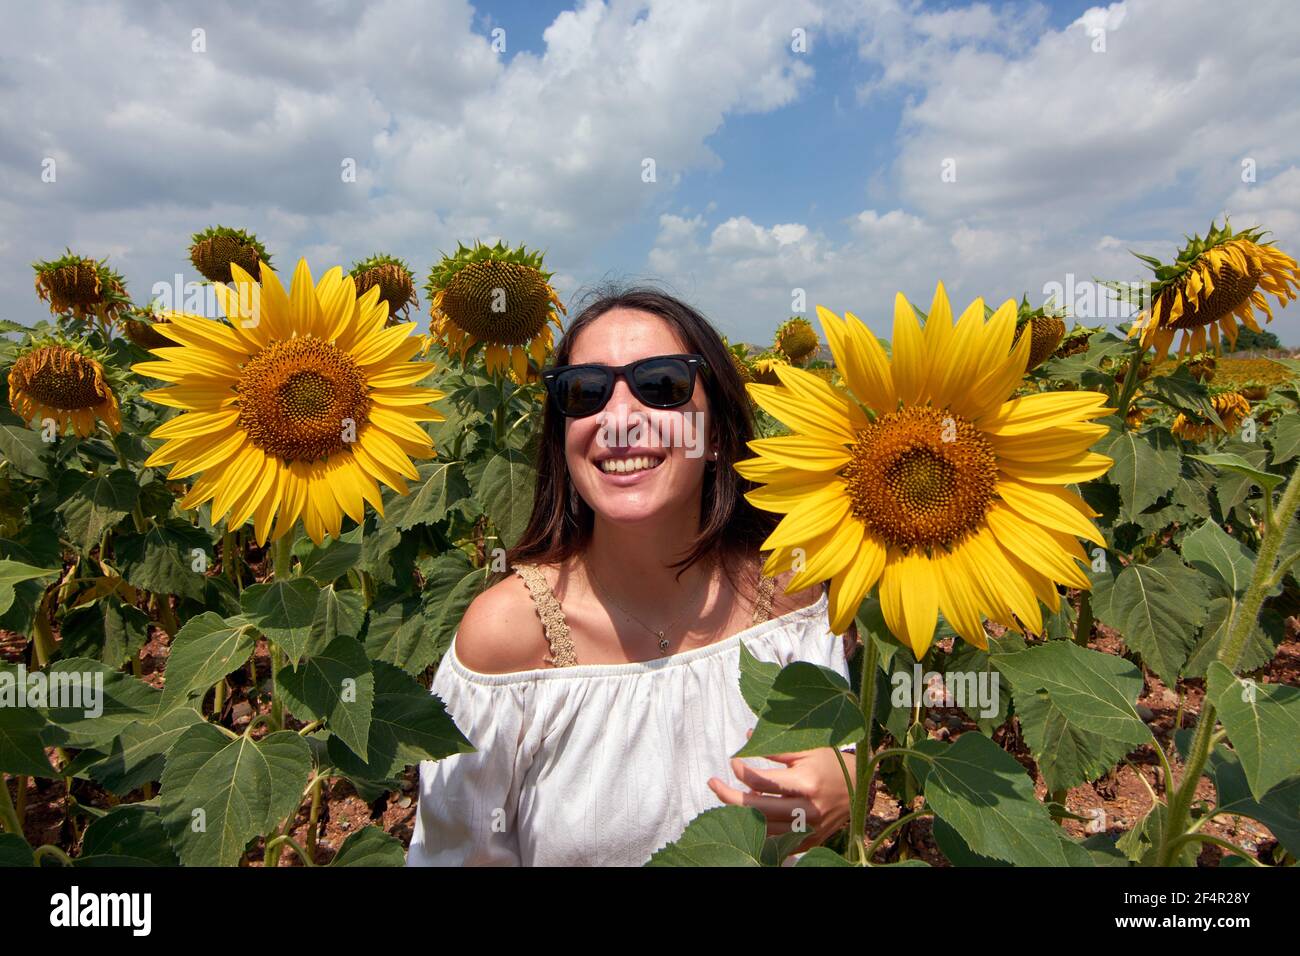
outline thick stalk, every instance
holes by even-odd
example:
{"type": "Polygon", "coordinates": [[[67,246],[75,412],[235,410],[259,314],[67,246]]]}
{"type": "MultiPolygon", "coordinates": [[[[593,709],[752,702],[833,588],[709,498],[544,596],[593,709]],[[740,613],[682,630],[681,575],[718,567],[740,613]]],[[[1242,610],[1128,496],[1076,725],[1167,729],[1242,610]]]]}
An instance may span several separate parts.
{"type": "MultiPolygon", "coordinates": [[[[272,676],[272,689],[271,718],[273,727],[278,730],[284,728],[284,705],[278,686],[278,672],[283,663],[283,653],[273,640],[270,645],[272,676]]],[[[290,532],[274,543],[273,553],[274,580],[279,581],[289,580],[292,560],[293,536],[290,532]]]]}
{"type": "Polygon", "coordinates": [[[312,794],[306,838],[307,859],[314,860],[317,842],[317,830],[321,806],[324,777],[318,775],[312,783],[312,794]]]}
{"type": "Polygon", "coordinates": [[[39,669],[48,665],[54,656],[55,648],[53,636],[49,621],[50,599],[57,591],[51,590],[46,592],[37,609],[33,624],[33,637],[35,661],[39,669]]]}
{"type": "MultiPolygon", "coordinates": [[[[1274,575],[1279,551],[1288,526],[1295,516],[1300,503],[1300,475],[1293,475],[1283,493],[1279,504],[1267,522],[1249,587],[1231,622],[1228,635],[1216,658],[1235,674],[1247,639],[1256,622],[1274,575]]],[[[1155,861],[1156,866],[1169,866],[1187,829],[1187,817],[1201,773],[1208,757],[1217,716],[1213,704],[1206,699],[1203,704],[1182,780],[1171,798],[1160,850],[1155,861]]]]}
{"type": "Polygon", "coordinates": [[[1076,644],[1084,647],[1088,645],[1094,619],[1091,607],[1090,591],[1081,589],[1079,599],[1079,607],[1074,640],[1076,644]]]}
{"type": "Polygon", "coordinates": [[[849,843],[850,859],[856,859],[860,865],[868,865],[868,860],[865,839],[865,821],[869,809],[867,805],[871,777],[876,763],[872,758],[871,732],[873,724],[875,704],[877,649],[874,638],[868,633],[864,639],[864,649],[861,675],[860,698],[866,735],[858,745],[856,757],[856,785],[854,789],[850,823],[849,843]]]}
{"type": "Polygon", "coordinates": [[[6,832],[17,835],[22,836],[23,830],[9,794],[7,779],[0,773],[0,823],[6,832]]]}

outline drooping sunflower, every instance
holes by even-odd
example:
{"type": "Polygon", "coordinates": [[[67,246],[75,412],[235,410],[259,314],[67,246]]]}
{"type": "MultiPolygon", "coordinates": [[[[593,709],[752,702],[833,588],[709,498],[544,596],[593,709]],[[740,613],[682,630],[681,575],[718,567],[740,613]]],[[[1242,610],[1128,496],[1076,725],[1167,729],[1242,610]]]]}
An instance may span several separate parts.
{"type": "Polygon", "coordinates": [[[559,313],[566,310],[549,282],[552,274],[543,270],[543,254],[529,251],[522,245],[512,250],[499,240],[493,247],[476,241],[471,249],[459,243],[456,254],[444,257],[431,271],[425,289],[430,301],[431,333],[461,360],[476,343],[484,342],[486,367],[491,375],[509,369],[517,382],[526,382],[530,377],[529,358],[540,368],[553,344],[551,323],[562,330],[559,313]]]}
{"type": "Polygon", "coordinates": [[[271,256],[255,235],[247,231],[218,225],[194,234],[189,252],[191,262],[203,276],[213,282],[228,283],[233,281],[232,266],[237,265],[250,275],[259,275],[259,262],[271,266],[271,256]]]}
{"type": "Polygon", "coordinates": [[[389,324],[395,323],[399,312],[404,316],[411,306],[419,306],[414,284],[414,277],[408,265],[402,259],[386,254],[378,253],[354,263],[349,273],[356,283],[358,294],[363,294],[373,286],[379,286],[381,300],[387,303],[389,312],[389,324]]]}
{"type": "Polygon", "coordinates": [[[754,381],[761,384],[777,385],[781,382],[775,370],[779,367],[790,367],[788,362],[782,356],[769,353],[765,353],[756,357],[751,366],[754,381]]]}
{"type": "Polygon", "coordinates": [[[167,321],[161,310],[152,304],[132,311],[124,321],[123,330],[128,339],[143,349],[150,350],[171,345],[171,340],[155,330],[155,326],[167,321]]]}
{"type": "Polygon", "coordinates": [[[406,481],[418,477],[410,459],[434,457],[433,442],[418,423],[445,419],[428,404],[445,396],[437,389],[414,387],[432,371],[430,363],[411,361],[423,344],[410,322],[386,328],[387,310],[377,285],[358,298],[353,280],[336,266],[314,284],[305,259],[298,262],[288,294],[271,268],[262,263],[260,285],[237,264],[232,265],[234,284],[212,286],[229,323],[172,311],[157,329],[176,344],[152,351],[159,360],[136,364],[136,372],[173,384],[143,394],[151,400],[184,412],[153,430],[152,437],[166,440],[145,462],[150,467],[172,464],[169,480],[198,476],[180,506],[191,509],[211,499],[214,524],[228,514],[232,529],[253,518],[258,544],[283,537],[301,516],[306,533],[319,545],[325,533],[337,538],[344,514],[361,523],[367,501],[382,515],[378,481],[405,495],[406,481]]]}
{"type": "Polygon", "coordinates": [[[121,424],[118,401],[106,367],[105,356],[94,351],[83,342],[54,338],[37,340],[19,354],[9,372],[8,380],[11,409],[27,424],[52,419],[61,434],[70,429],[81,438],[94,434],[97,419],[103,421],[112,433],[120,432],[121,424]]]}
{"type": "Polygon", "coordinates": [[[1016,330],[1015,338],[1017,342],[1028,328],[1031,346],[1027,369],[1032,370],[1054,355],[1066,332],[1065,324],[1060,317],[1047,311],[1045,307],[1032,308],[1026,295],[1017,309],[1016,330]]]}
{"type": "Polygon", "coordinates": [[[1053,354],[1052,358],[1063,358],[1078,354],[1088,349],[1090,337],[1097,332],[1102,331],[1104,327],[1089,327],[1080,325],[1076,323],[1075,327],[1067,332],[1053,354]]]}
{"type": "Polygon", "coordinates": [[[820,342],[812,325],[802,316],[792,316],[779,326],[774,337],[774,349],[791,364],[799,365],[819,348],[820,342]]]}
{"type": "Polygon", "coordinates": [[[35,289],[40,299],[48,303],[52,314],[72,313],[78,319],[94,314],[106,325],[111,325],[120,313],[130,308],[123,275],[108,267],[106,260],[96,260],[78,255],[68,249],[63,257],[52,260],[41,260],[33,263],[35,289]]]}
{"type": "Polygon", "coordinates": [[[837,389],[802,369],[777,366],[781,386],[748,385],[756,403],[790,428],[793,434],[749,442],[757,457],[736,463],[740,475],[765,485],[745,495],[758,508],[785,514],[762,548],[771,550],[764,571],[772,575],[802,565],[787,586],[791,591],[830,579],[830,629],[839,634],[849,626],[863,598],[877,582],[885,621],[918,658],[930,647],[939,611],[958,634],[977,647],[986,648],[983,618],[1020,630],[1042,631],[1041,601],[1055,612],[1060,606],[1057,582],[1086,590],[1090,580],[1075,562],[1087,560],[1077,538],[1103,542],[1091,519],[1098,514],[1065,485],[1095,478],[1111,467],[1112,459],[1088,450],[1108,429],[1090,420],[1111,413],[1102,394],[1088,391],[1052,391],[1008,398],[1023,379],[1031,345],[1026,336],[1013,346],[1016,306],[1010,299],[986,321],[983,303],[977,299],[954,324],[945,291],[939,283],[923,330],[903,294],[896,296],[891,359],[866,326],[850,313],[843,319],[820,306],[817,310],[837,367],[850,390],[837,389]]]}
{"type": "Polygon", "coordinates": [[[1211,394],[1211,402],[1222,424],[1221,428],[1208,419],[1192,413],[1180,412],[1171,427],[1171,431],[1180,438],[1188,441],[1199,442],[1217,434],[1228,434],[1237,430],[1251,413],[1251,407],[1246,397],[1239,392],[1229,389],[1211,394]]]}
{"type": "Polygon", "coordinates": [[[1221,335],[1234,344],[1242,324],[1253,331],[1260,332],[1253,309],[1263,310],[1271,323],[1273,317],[1265,293],[1272,293],[1282,307],[1295,298],[1300,287],[1300,270],[1295,259],[1266,243],[1258,242],[1264,233],[1259,227],[1233,232],[1226,218],[1222,229],[1212,223],[1206,237],[1191,236],[1173,263],[1166,265],[1154,257],[1138,255],[1154,272],[1156,279],[1151,288],[1149,307],[1142,311],[1129,329],[1129,337],[1140,334],[1143,346],[1155,346],[1157,362],[1165,357],[1175,337],[1182,332],[1178,354],[1204,351],[1208,344],[1217,351],[1221,335]]]}

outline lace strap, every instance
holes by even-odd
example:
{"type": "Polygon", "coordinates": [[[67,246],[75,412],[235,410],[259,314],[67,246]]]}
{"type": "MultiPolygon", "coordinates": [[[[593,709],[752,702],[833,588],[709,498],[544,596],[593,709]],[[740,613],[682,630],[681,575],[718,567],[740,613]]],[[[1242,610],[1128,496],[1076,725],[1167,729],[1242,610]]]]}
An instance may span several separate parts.
{"type": "Polygon", "coordinates": [[[775,578],[764,575],[760,573],[760,578],[758,586],[758,593],[751,626],[761,623],[769,619],[771,615],[775,578]]]}
{"type": "Polygon", "coordinates": [[[575,651],[560,603],[548,585],[540,569],[536,566],[520,564],[514,566],[514,570],[523,580],[529,591],[542,624],[551,652],[546,661],[556,667],[573,666],[577,664],[575,651]]]}

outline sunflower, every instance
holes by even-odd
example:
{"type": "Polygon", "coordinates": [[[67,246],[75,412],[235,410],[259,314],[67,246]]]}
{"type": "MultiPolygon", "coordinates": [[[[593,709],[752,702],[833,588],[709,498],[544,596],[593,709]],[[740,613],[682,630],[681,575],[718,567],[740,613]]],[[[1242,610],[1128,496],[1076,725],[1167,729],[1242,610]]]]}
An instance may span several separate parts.
{"type": "Polygon", "coordinates": [[[156,325],[166,322],[166,318],[154,304],[134,310],[125,320],[123,330],[128,339],[143,349],[150,350],[171,345],[171,341],[155,329],[156,325]]]}
{"type": "Polygon", "coordinates": [[[1077,538],[1103,543],[1090,519],[1098,514],[1065,485],[1103,475],[1113,460],[1088,450],[1108,429],[1089,420],[1111,413],[1102,394],[1088,391],[1053,391],[1008,398],[1023,379],[1031,342],[1026,336],[1013,346],[1016,306],[1010,299],[986,321],[983,301],[976,299],[954,326],[945,290],[939,284],[923,331],[903,294],[896,295],[891,358],[857,317],[816,310],[848,393],[803,370],[777,365],[781,386],[748,385],[755,402],[791,429],[793,434],[749,442],[757,456],[735,465],[741,476],[765,485],[745,495],[757,508],[785,514],[762,548],[771,551],[764,568],[769,576],[794,568],[790,592],[830,579],[830,629],[839,634],[849,626],[864,596],[877,583],[887,626],[920,658],[931,645],[939,611],[961,637],[985,649],[984,617],[1018,630],[1042,631],[1041,601],[1055,611],[1061,606],[1057,583],[1086,590],[1091,581],[1075,562],[1088,560],[1077,538]]]}
{"type": "Polygon", "coordinates": [[[805,319],[799,316],[792,316],[777,329],[774,339],[774,349],[791,364],[800,364],[819,348],[819,340],[811,324],[805,319]]]}
{"type": "Polygon", "coordinates": [[[106,370],[103,355],[95,352],[83,343],[53,339],[35,342],[18,356],[9,372],[8,381],[11,409],[25,422],[53,420],[61,432],[66,433],[69,427],[80,437],[87,437],[95,431],[96,419],[102,420],[113,434],[122,430],[118,402],[106,370]]]}
{"type": "Polygon", "coordinates": [[[237,265],[247,273],[257,274],[260,262],[271,266],[271,257],[255,235],[243,230],[220,226],[215,226],[193,235],[189,255],[192,263],[203,276],[213,282],[227,283],[233,280],[232,266],[237,265]]]}
{"type": "Polygon", "coordinates": [[[776,371],[777,367],[790,367],[789,363],[781,356],[766,353],[757,357],[751,365],[753,378],[755,382],[762,384],[776,385],[781,383],[776,371]]]}
{"type": "Polygon", "coordinates": [[[1088,349],[1091,336],[1099,331],[1103,331],[1103,327],[1088,327],[1076,324],[1074,328],[1067,332],[1053,354],[1052,358],[1065,358],[1084,352],[1088,349]]]}
{"type": "Polygon", "coordinates": [[[1015,342],[1028,330],[1031,341],[1031,349],[1027,369],[1032,370],[1054,355],[1066,334],[1065,324],[1060,317],[1048,313],[1044,307],[1032,308],[1026,294],[1017,310],[1015,342]]]}
{"type": "Polygon", "coordinates": [[[344,513],[360,524],[366,501],[383,515],[377,480],[404,495],[417,473],[409,459],[434,456],[432,441],[418,423],[445,419],[427,404],[445,396],[440,390],[413,387],[433,370],[429,363],[409,361],[423,345],[409,322],[385,329],[387,311],[376,285],[358,298],[353,280],[335,266],[315,284],[305,260],[299,260],[288,295],[271,267],[262,264],[260,285],[237,264],[232,265],[234,286],[212,286],[229,324],[175,311],[157,329],[176,345],[152,350],[159,360],[137,364],[134,371],[173,384],[144,394],[152,401],[184,411],[151,433],[165,442],[145,461],[148,467],[172,464],[169,480],[198,476],[180,506],[191,509],[212,498],[213,524],[229,513],[229,528],[253,518],[258,544],[282,538],[301,516],[308,535],[319,545],[326,533],[337,539],[344,513]]]}
{"type": "Polygon", "coordinates": [[[1222,424],[1221,428],[1211,421],[1193,413],[1183,412],[1176,417],[1171,429],[1174,434],[1187,441],[1199,442],[1217,434],[1226,434],[1236,431],[1251,413],[1251,407],[1246,397],[1239,392],[1231,390],[1224,390],[1211,395],[1211,402],[1222,424]]]}
{"type": "Polygon", "coordinates": [[[35,275],[34,285],[39,298],[49,304],[51,313],[56,315],[69,312],[79,319],[91,314],[96,316],[106,325],[110,325],[120,313],[130,307],[123,276],[107,266],[106,260],[97,260],[77,255],[69,249],[59,259],[38,261],[32,264],[35,275]]]}
{"type": "Polygon", "coordinates": [[[553,344],[550,323],[562,330],[558,312],[566,311],[549,282],[552,274],[543,270],[542,253],[527,251],[523,245],[511,251],[501,241],[491,247],[478,242],[471,249],[459,244],[455,256],[445,256],[431,271],[425,288],[430,300],[431,333],[462,361],[474,344],[485,342],[487,371],[493,375],[508,368],[518,382],[530,380],[529,357],[540,368],[553,344]]]}
{"type": "Polygon", "coordinates": [[[1152,256],[1138,256],[1151,267],[1157,280],[1151,285],[1150,306],[1138,316],[1129,331],[1129,337],[1140,334],[1143,346],[1155,346],[1158,360],[1163,359],[1177,334],[1182,332],[1178,354],[1204,351],[1208,342],[1217,351],[1221,334],[1230,343],[1235,343],[1241,324],[1259,333],[1253,309],[1262,309],[1271,323],[1273,316],[1264,293],[1272,293],[1282,307],[1297,296],[1291,285],[1300,288],[1300,272],[1296,260],[1267,243],[1259,243],[1263,230],[1256,228],[1234,232],[1226,220],[1221,230],[1213,221],[1206,237],[1192,236],[1172,264],[1165,265],[1152,256]]]}
{"type": "Polygon", "coordinates": [[[387,303],[389,314],[389,324],[395,323],[399,312],[403,313],[403,320],[407,310],[413,305],[418,307],[418,298],[415,291],[413,273],[404,261],[390,255],[380,253],[354,263],[349,273],[355,281],[358,294],[363,294],[373,286],[380,286],[380,300],[387,303]]]}

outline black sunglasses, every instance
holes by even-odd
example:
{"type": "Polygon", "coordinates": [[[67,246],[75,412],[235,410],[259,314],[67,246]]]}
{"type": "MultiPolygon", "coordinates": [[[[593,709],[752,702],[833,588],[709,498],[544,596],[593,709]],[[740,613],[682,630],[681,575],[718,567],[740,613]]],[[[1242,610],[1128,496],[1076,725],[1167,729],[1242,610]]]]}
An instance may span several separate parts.
{"type": "Polygon", "coordinates": [[[618,367],[596,364],[585,364],[558,366],[542,371],[542,377],[551,398],[559,411],[568,417],[584,417],[597,413],[607,404],[613,392],[616,378],[622,376],[639,402],[648,407],[666,409],[684,405],[692,398],[698,369],[708,372],[708,365],[699,354],[674,354],[649,357],[618,367]]]}

